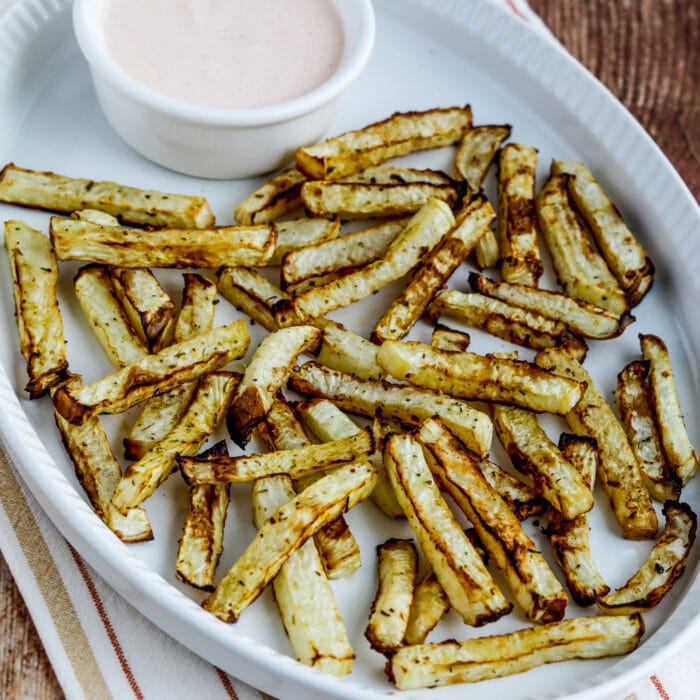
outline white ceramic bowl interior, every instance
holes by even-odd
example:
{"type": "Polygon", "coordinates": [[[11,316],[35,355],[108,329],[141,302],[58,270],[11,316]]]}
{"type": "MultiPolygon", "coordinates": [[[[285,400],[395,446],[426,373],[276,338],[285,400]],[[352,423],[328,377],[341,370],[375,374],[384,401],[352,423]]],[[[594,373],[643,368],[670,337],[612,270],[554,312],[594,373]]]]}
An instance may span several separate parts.
{"type": "Polygon", "coordinates": [[[340,96],[364,68],[371,54],[375,35],[375,21],[371,0],[331,0],[337,9],[344,30],[344,50],[338,68],[326,82],[306,94],[283,103],[258,108],[233,110],[208,108],[187,103],[161,94],[135,80],[113,61],[106,47],[103,30],[104,19],[110,0],[74,0],[73,23],[77,42],[90,67],[99,105],[113,128],[130,146],[147,158],[172,170],[200,177],[227,179],[259,175],[284,166],[290,161],[297,147],[315,142],[328,131],[340,96]]]}

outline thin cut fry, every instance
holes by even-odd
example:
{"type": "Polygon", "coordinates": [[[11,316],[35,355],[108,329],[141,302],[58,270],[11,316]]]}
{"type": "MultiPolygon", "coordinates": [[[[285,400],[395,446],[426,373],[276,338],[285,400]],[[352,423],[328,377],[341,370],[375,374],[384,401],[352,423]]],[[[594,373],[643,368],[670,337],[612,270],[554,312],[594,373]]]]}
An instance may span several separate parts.
{"type": "Polygon", "coordinates": [[[387,119],[368,125],[361,129],[344,133],[311,146],[299,148],[296,155],[296,166],[309,177],[321,180],[342,178],[383,162],[389,159],[419,150],[447,146],[460,140],[471,124],[472,116],[470,106],[427,110],[423,112],[397,113],[387,119]]]}
{"type": "Polygon", "coordinates": [[[31,398],[37,398],[66,378],[68,368],[63,330],[63,323],[56,295],[58,268],[56,257],[46,236],[17,219],[5,222],[4,243],[9,261],[13,284],[15,315],[19,333],[20,350],[27,363],[28,383],[26,388],[31,398]]]}
{"type": "Polygon", "coordinates": [[[178,268],[194,267],[211,268],[242,265],[255,266],[265,265],[273,255],[277,241],[275,226],[234,226],[200,229],[161,229],[146,231],[136,228],[98,225],[90,222],[52,217],[50,223],[50,236],[59,260],[79,260],[123,267],[155,267],[178,268]]]}
{"type": "MultiPolygon", "coordinates": [[[[583,514],[571,520],[564,518],[562,514],[554,509],[550,509],[549,520],[547,530],[554,555],[560,565],[573,599],[582,607],[587,607],[609,592],[609,588],[594,562],[589,543],[589,528],[587,515],[583,514]]],[[[559,447],[564,455],[577,469],[586,483],[592,490],[597,470],[598,458],[597,444],[589,438],[563,433],[559,441],[559,447]]]]}
{"type": "Polygon", "coordinates": [[[58,412],[54,412],[56,423],[66,450],[74,465],[78,479],[83,487],[95,511],[112,531],[124,542],[139,542],[152,539],[153,535],[150,523],[145,511],[141,508],[132,508],[124,515],[112,505],[111,500],[115,489],[121,478],[121,468],[112,451],[107,436],[98,419],[93,418],[78,426],[68,423],[58,412]]]}
{"type": "Polygon", "coordinates": [[[93,264],[89,264],[80,268],[74,280],[74,289],[84,315],[105,353],[115,367],[120,368],[139,360],[149,353],[148,347],[135,329],[115,294],[108,268],[93,264]]]}
{"type": "Polygon", "coordinates": [[[627,326],[635,320],[628,312],[620,316],[606,310],[562,293],[523,285],[493,281],[482,275],[471,273],[469,277],[470,285],[474,291],[541,314],[549,318],[565,323],[578,335],[589,338],[604,339],[615,337],[621,334],[627,326]]]}
{"type": "Polygon", "coordinates": [[[385,254],[391,243],[407,224],[405,219],[390,221],[359,231],[290,252],[284,257],[280,274],[282,287],[286,289],[294,287],[305,281],[347,268],[358,267],[373,261],[385,254]]]}
{"type": "MultiPolygon", "coordinates": [[[[179,579],[197,588],[208,590],[212,589],[216,570],[223,548],[223,534],[230,497],[230,485],[202,485],[191,487],[189,491],[189,505],[178,547],[175,574],[179,579]]],[[[228,454],[225,441],[221,441],[202,454],[228,454]]]]}
{"type": "Polygon", "coordinates": [[[369,619],[365,632],[365,636],[373,649],[387,656],[391,656],[403,643],[413,599],[417,569],[417,552],[413,540],[392,538],[377,547],[378,563],[378,587],[371,607],[369,619]]]}
{"type": "Polygon", "coordinates": [[[580,360],[584,358],[588,349],[586,343],[572,332],[566,323],[548,318],[536,311],[531,311],[479,293],[464,293],[454,289],[445,289],[438,294],[430,307],[429,316],[435,320],[440,318],[443,314],[460,321],[471,327],[479,329],[513,343],[534,349],[541,349],[549,347],[564,347],[580,360]]]}
{"type": "Polygon", "coordinates": [[[414,273],[408,284],[397,298],[390,306],[376,325],[372,333],[371,340],[378,344],[389,339],[397,340],[402,338],[418,320],[435,296],[467,256],[473,249],[479,239],[495,217],[495,212],[484,196],[476,196],[455,215],[456,226],[436,245],[414,273]]]}
{"type": "Polygon", "coordinates": [[[697,525],[697,516],[687,504],[667,501],[663,508],[663,512],[666,522],[664,531],[652,549],[648,558],[638,571],[620,588],[597,600],[598,607],[604,612],[614,614],[627,614],[644,611],[658,604],[669,591],[674,583],[684,572],[689,554],[695,540],[697,525]]]}
{"type": "Polygon", "coordinates": [[[565,519],[570,520],[590,510],[593,506],[593,494],[577,470],[550,439],[534,413],[516,407],[493,404],[491,408],[496,431],[515,468],[531,477],[535,488],[565,519]]]}
{"type": "Polygon", "coordinates": [[[431,199],[443,200],[450,208],[457,206],[462,194],[456,186],[421,182],[401,184],[369,184],[350,182],[310,181],[302,185],[301,194],[303,205],[309,213],[315,216],[339,216],[345,219],[358,219],[400,217],[414,214],[431,199]]]}
{"type": "Polygon", "coordinates": [[[9,163],[0,173],[0,201],[32,207],[67,213],[88,208],[106,212],[118,217],[123,222],[144,226],[161,227],[205,228],[214,225],[214,216],[205,198],[163,193],[151,190],[144,190],[117,184],[112,182],[73,178],[49,172],[43,172],[24,169],[9,163]]]}
{"type": "Polygon", "coordinates": [[[86,385],[60,387],[53,396],[55,406],[61,415],[71,422],[79,424],[98,413],[120,413],[156,394],[166,392],[184,382],[220,368],[229,362],[244,355],[250,342],[245,322],[241,319],[198,336],[190,340],[172,345],[155,355],[147,355],[142,360],[86,385]]]}
{"type": "Polygon", "coordinates": [[[641,616],[636,614],[631,616],[598,616],[573,618],[503,634],[466,640],[406,646],[398,651],[387,665],[387,675],[399,690],[406,690],[480,681],[522,672],[543,664],[578,659],[600,658],[630,653],[637,647],[644,632],[644,624],[641,616]]]}
{"type": "Polygon", "coordinates": [[[537,232],[535,206],[535,188],[537,157],[537,149],[529,145],[517,143],[508,143],[500,150],[498,181],[498,236],[501,260],[501,275],[505,281],[523,284],[536,287],[544,269],[537,239],[537,232]]]}
{"type": "Polygon", "coordinates": [[[212,594],[203,603],[203,607],[219,618],[227,622],[235,622],[245,608],[257,598],[265,587],[277,574],[291,553],[296,550],[319,529],[369,496],[376,478],[376,471],[368,464],[347,464],[319,480],[282,506],[261,525],[255,538],[242,555],[219,583],[212,594]]]}
{"type": "Polygon", "coordinates": [[[371,454],[374,450],[374,441],[372,432],[368,427],[355,434],[345,438],[322,444],[312,444],[292,449],[285,449],[271,452],[233,457],[220,457],[205,459],[182,455],[176,459],[188,484],[208,483],[244,482],[279,473],[284,473],[295,479],[340,465],[359,460],[371,454]]]}
{"type": "Polygon", "coordinates": [[[525,361],[481,355],[469,352],[457,353],[435,349],[428,345],[414,341],[386,341],[379,349],[376,360],[392,376],[399,380],[405,380],[416,386],[433,389],[459,398],[507,403],[538,412],[548,412],[565,415],[581,398],[585,386],[578,381],[562,377],[541,369],[525,361]]]}
{"type": "Polygon", "coordinates": [[[663,448],[671,472],[676,475],[684,485],[694,476],[700,466],[700,460],[690,440],[684,421],[668,349],[662,339],[657,336],[649,334],[639,334],[642,356],[649,362],[649,379],[652,403],[657,417],[659,431],[663,448]]]}
{"type": "Polygon", "coordinates": [[[448,598],[434,573],[430,572],[416,586],[410,611],[404,639],[406,644],[416,644],[423,643],[430,632],[450,608],[450,603],[448,598]]]}

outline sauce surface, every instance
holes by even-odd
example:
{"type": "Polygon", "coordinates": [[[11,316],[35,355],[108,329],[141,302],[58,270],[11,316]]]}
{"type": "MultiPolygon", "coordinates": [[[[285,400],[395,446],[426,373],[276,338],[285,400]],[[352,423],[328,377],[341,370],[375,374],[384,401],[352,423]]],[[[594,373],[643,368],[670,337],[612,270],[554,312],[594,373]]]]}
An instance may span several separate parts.
{"type": "Polygon", "coordinates": [[[107,47],[114,60],[135,79],[161,93],[196,105],[226,109],[250,108],[276,104],[304,94],[323,83],[337,67],[343,51],[343,29],[335,8],[328,0],[112,0],[107,9],[104,28],[107,47]]]}

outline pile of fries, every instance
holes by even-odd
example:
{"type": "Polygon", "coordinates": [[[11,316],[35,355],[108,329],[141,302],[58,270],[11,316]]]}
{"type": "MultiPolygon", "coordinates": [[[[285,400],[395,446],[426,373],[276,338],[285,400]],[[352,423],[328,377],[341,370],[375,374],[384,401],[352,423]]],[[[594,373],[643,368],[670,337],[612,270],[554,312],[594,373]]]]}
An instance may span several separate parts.
{"type": "Polygon", "coordinates": [[[614,405],[606,400],[585,365],[589,342],[611,343],[635,321],[632,311],[651,289],[655,267],[605,192],[583,163],[555,159],[545,183],[537,188],[537,147],[510,141],[510,125],[473,125],[470,106],[402,113],[298,150],[294,167],[275,175],[234,207],[235,223],[218,227],[206,200],[6,166],[0,175],[0,202],[55,211],[46,233],[15,219],[5,222],[4,243],[12,274],[20,350],[27,363],[29,397],[51,396],[59,433],[96,514],[125,543],[149,540],[148,498],[176,470],[190,503],[172,569],[175,577],[208,593],[202,607],[224,622],[235,622],[270,584],[293,654],[300,662],[338,676],[349,673],[356,655],[335,599],[332,581],[375,566],[377,590],[367,592],[366,639],[399,690],[480,681],[563,660],[629,654],[644,634],[643,612],[659,603],[682,573],[695,539],[697,517],[681,497],[700,464],[684,423],[668,347],[649,331],[639,335],[639,357],[620,369],[614,405]],[[115,370],[87,384],[68,364],[57,284],[62,261],[83,262],[72,284],[86,321],[115,370]],[[611,510],[620,538],[649,541],[649,558],[624,586],[612,591],[599,570],[590,546],[587,515],[593,507],[611,510]],[[249,491],[257,534],[228,571],[217,571],[232,488],[249,491]],[[343,514],[376,506],[390,522],[405,518],[405,537],[377,535],[377,549],[363,552],[343,514]],[[377,313],[372,333],[363,335],[328,316],[380,291],[394,298],[377,313]],[[522,620],[514,632],[488,636],[465,627],[463,641],[440,639],[440,620],[451,610],[474,629],[513,614],[522,620]],[[137,407],[121,456],[113,453],[99,417],[137,407]],[[453,172],[402,167],[400,156],[435,148],[453,150],[453,172]],[[187,268],[180,308],[162,288],[154,268],[187,268]],[[217,327],[213,310],[221,297],[247,317],[217,327]],[[534,515],[545,520],[540,543],[552,549],[546,557],[522,524],[534,515]],[[487,355],[470,350],[469,330],[498,340],[487,355]],[[498,194],[493,204],[481,186],[494,162],[498,194]],[[248,321],[266,330],[261,343],[251,343],[248,321]],[[223,424],[231,441],[212,442],[223,424]]]}

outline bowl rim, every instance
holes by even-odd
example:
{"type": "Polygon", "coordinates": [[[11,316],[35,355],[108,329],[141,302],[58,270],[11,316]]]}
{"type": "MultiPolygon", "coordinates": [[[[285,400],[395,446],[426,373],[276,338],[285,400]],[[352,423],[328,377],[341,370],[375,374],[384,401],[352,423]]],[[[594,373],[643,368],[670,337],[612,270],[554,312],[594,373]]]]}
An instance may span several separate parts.
{"type": "Polygon", "coordinates": [[[375,42],[376,24],[372,0],[330,0],[338,11],[347,41],[347,23],[343,18],[342,8],[349,10],[357,27],[353,42],[346,46],[339,65],[330,77],[320,85],[301,95],[285,102],[253,108],[232,109],[216,108],[197,105],[158,92],[133,78],[111,58],[103,42],[101,29],[95,26],[95,19],[109,0],[75,0],[72,15],[74,33],[79,47],[93,74],[118,92],[150,109],[177,119],[217,127],[254,127],[290,120],[311,112],[325,105],[340,95],[362,71],[369,60],[375,42]]]}

